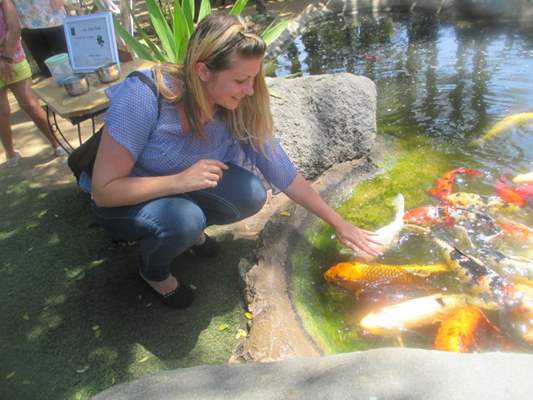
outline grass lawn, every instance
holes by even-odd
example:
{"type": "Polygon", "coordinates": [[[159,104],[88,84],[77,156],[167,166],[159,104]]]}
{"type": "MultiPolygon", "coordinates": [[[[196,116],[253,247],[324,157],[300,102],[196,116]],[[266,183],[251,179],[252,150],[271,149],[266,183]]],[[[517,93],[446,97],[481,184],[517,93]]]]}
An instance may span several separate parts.
{"type": "Polygon", "coordinates": [[[138,255],[136,247],[123,247],[110,241],[92,219],[88,202],[81,197],[73,182],[51,185],[39,185],[39,175],[28,179],[2,165],[0,169],[0,310],[0,351],[3,359],[0,365],[0,399],[85,399],[112,385],[166,369],[225,362],[236,344],[236,331],[245,325],[244,310],[238,280],[237,265],[241,256],[246,254],[255,246],[253,241],[242,239],[224,239],[222,255],[213,260],[197,259],[187,254],[174,261],[173,270],[197,287],[195,304],[187,311],[176,311],[159,304],[137,275],[136,266],[138,255]]]}

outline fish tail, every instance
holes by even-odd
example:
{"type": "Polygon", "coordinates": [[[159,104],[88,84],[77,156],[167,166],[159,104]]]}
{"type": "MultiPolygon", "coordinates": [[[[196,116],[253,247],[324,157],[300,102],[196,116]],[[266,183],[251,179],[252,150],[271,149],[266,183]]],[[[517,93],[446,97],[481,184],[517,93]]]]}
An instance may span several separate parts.
{"type": "Polygon", "coordinates": [[[395,209],[396,215],[395,219],[398,220],[402,220],[403,222],[403,218],[405,213],[405,202],[403,194],[401,194],[401,193],[397,195],[393,201],[393,204],[395,209]]]}

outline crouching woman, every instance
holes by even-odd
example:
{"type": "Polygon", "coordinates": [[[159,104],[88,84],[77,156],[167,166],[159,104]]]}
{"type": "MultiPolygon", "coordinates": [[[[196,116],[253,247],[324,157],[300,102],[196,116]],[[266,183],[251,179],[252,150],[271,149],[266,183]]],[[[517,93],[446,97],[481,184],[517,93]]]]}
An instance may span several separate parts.
{"type": "Polygon", "coordinates": [[[95,215],[104,228],[117,240],[139,241],[141,250],[139,274],[164,304],[177,308],[186,308],[193,302],[193,292],[189,286],[179,282],[170,270],[170,264],[176,256],[191,249],[196,255],[213,256],[219,246],[203,232],[206,227],[215,224],[227,224],[249,217],[260,210],[266,200],[266,193],[260,179],[249,171],[259,171],[271,185],[286,193],[290,198],[334,227],[338,238],[349,247],[374,254],[369,245],[369,233],[350,224],[328,206],[297,171],[279,144],[272,138],[272,119],[262,65],[266,48],[262,38],[246,31],[237,18],[222,14],[207,17],[197,27],[190,40],[184,65],[158,65],[151,71],[144,71],[146,77],[155,81],[158,95],[137,77],[131,77],[108,91],[111,101],[95,164],[91,183],[95,215]],[[254,168],[242,168],[249,164],[254,168]]]}

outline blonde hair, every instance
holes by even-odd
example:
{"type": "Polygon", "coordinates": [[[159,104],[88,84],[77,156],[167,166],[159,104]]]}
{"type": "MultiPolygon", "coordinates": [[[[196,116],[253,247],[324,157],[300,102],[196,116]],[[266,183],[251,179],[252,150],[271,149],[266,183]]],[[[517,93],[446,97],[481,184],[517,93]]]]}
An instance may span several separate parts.
{"type": "MultiPolygon", "coordinates": [[[[166,101],[177,104],[183,104],[188,124],[192,129],[192,134],[205,138],[205,132],[201,119],[202,115],[210,115],[210,109],[203,84],[198,75],[195,67],[197,63],[202,62],[213,72],[219,72],[230,68],[231,58],[236,54],[245,58],[252,58],[263,57],[266,51],[266,45],[260,37],[252,33],[245,32],[244,27],[237,18],[226,14],[216,14],[204,18],[197,26],[190,39],[184,64],[160,64],[154,68],[156,83],[160,94],[166,101]],[[165,78],[171,80],[171,87],[165,83],[165,78]]],[[[255,150],[264,150],[264,145],[272,138],[273,123],[270,109],[269,96],[262,65],[255,79],[253,95],[244,97],[235,110],[228,110],[221,107],[220,115],[236,139],[250,143],[255,150]]]]}

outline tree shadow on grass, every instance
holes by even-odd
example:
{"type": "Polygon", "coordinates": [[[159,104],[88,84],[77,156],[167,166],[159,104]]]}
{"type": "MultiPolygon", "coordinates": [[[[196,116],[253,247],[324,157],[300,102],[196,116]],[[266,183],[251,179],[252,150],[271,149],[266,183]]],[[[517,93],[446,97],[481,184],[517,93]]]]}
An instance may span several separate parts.
{"type": "Polygon", "coordinates": [[[3,248],[0,254],[0,343],[3,361],[0,365],[0,398],[19,399],[80,399],[87,398],[114,384],[166,369],[226,361],[236,343],[236,330],[244,325],[242,297],[239,287],[237,265],[241,257],[251,251],[254,242],[246,240],[225,240],[221,256],[209,260],[183,255],[174,261],[173,270],[196,287],[196,300],[191,308],[183,311],[170,309],[159,303],[137,274],[137,248],[115,245],[93,221],[88,202],[82,199],[74,185],[62,185],[52,189],[44,189],[0,172],[0,203],[3,213],[0,219],[0,240],[3,248]]]}

